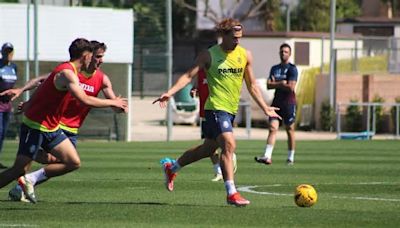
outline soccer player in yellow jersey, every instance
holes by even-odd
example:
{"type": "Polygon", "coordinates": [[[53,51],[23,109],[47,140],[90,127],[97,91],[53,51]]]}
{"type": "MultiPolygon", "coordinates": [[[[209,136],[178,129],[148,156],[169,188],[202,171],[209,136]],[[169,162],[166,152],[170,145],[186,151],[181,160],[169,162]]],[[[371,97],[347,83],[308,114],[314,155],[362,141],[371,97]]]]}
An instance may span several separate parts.
{"type": "Polygon", "coordinates": [[[221,21],[216,27],[217,31],[222,38],[222,43],[213,46],[206,51],[200,53],[192,67],[180,77],[176,83],[165,93],[152,103],[159,102],[162,108],[166,107],[167,100],[191,81],[197,75],[200,68],[206,70],[209,92],[209,96],[205,105],[205,123],[204,128],[205,140],[202,144],[188,150],[181,155],[176,161],[168,158],[162,159],[161,161],[165,175],[167,190],[173,191],[174,186],[173,182],[179,170],[183,167],[204,158],[209,157],[219,146],[222,150],[220,160],[224,181],[225,187],[227,191],[227,203],[238,206],[245,206],[251,203],[237,192],[234,182],[234,176],[232,158],[236,148],[236,144],[232,129],[232,124],[238,109],[240,95],[243,79],[252,97],[267,116],[280,118],[275,111],[277,108],[267,106],[262,97],[256,83],[252,68],[253,58],[250,52],[239,45],[239,41],[242,36],[242,31],[243,27],[240,22],[232,18],[228,18],[221,21]]]}

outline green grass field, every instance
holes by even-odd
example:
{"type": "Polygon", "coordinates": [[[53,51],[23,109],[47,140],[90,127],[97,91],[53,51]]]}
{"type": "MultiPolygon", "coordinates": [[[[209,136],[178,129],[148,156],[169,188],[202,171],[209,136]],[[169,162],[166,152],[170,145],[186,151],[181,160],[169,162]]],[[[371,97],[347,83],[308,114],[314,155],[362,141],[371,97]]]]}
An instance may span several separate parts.
{"type": "MultiPolygon", "coordinates": [[[[159,159],[166,156],[175,158],[187,148],[199,142],[141,142],[129,143],[79,142],[79,149],[82,160],[81,170],[51,180],[37,187],[36,192],[39,202],[35,204],[8,201],[8,191],[11,185],[0,190],[0,227],[204,227],[379,227],[400,227],[400,141],[298,141],[297,146],[296,165],[286,167],[286,141],[278,142],[274,153],[272,167],[255,163],[253,159],[255,155],[260,155],[265,143],[261,141],[238,141],[238,171],[236,177],[236,183],[244,196],[251,201],[251,205],[242,209],[226,205],[225,189],[222,182],[216,183],[210,181],[213,176],[210,160],[205,159],[182,169],[176,180],[174,193],[167,192],[163,184],[163,177],[159,163],[159,159]],[[296,186],[302,183],[312,184],[317,189],[319,200],[312,208],[300,208],[294,204],[293,193],[296,186]]],[[[14,158],[17,145],[15,142],[6,142],[1,161],[9,165],[14,158]]]]}

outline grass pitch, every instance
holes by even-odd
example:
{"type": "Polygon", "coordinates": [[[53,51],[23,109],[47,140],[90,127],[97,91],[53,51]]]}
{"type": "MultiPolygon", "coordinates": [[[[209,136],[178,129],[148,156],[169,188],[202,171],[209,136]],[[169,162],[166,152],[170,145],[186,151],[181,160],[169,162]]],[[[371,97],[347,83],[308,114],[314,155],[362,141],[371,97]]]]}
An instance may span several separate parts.
{"type": "MultiPolygon", "coordinates": [[[[298,141],[295,166],[286,166],[286,141],[279,141],[275,148],[272,167],[253,162],[254,156],[261,155],[264,148],[264,141],[238,141],[237,151],[238,161],[238,170],[235,181],[242,194],[252,202],[245,209],[226,205],[226,193],[222,182],[216,183],[210,181],[213,176],[213,170],[208,158],[181,169],[175,183],[175,191],[171,193],[164,188],[163,177],[159,163],[160,158],[167,157],[176,158],[186,149],[200,142],[138,142],[132,143],[78,142],[78,148],[83,163],[80,170],[51,180],[37,187],[36,192],[39,202],[35,204],[12,202],[7,199],[8,191],[13,185],[0,189],[0,227],[204,227],[328,227],[400,227],[400,141],[298,141]],[[293,193],[296,186],[303,183],[314,185],[318,193],[318,203],[310,208],[299,208],[294,204],[293,193]]],[[[17,146],[16,142],[6,142],[2,156],[2,162],[9,165],[14,161],[17,146]]]]}

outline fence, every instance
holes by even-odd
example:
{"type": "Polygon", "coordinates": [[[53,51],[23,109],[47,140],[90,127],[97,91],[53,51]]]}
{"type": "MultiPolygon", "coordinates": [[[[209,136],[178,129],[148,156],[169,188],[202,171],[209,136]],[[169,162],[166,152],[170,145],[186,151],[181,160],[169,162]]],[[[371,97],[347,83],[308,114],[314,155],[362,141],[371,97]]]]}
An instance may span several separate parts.
{"type": "Polygon", "coordinates": [[[351,102],[349,103],[338,103],[336,106],[336,126],[338,138],[350,138],[369,139],[378,133],[392,133],[396,138],[400,138],[400,103],[359,103],[351,102]],[[390,107],[390,112],[386,112],[389,110],[384,107],[390,107]],[[343,127],[347,130],[346,132],[342,131],[343,127]],[[342,121],[343,117],[345,117],[346,121],[342,121]]]}

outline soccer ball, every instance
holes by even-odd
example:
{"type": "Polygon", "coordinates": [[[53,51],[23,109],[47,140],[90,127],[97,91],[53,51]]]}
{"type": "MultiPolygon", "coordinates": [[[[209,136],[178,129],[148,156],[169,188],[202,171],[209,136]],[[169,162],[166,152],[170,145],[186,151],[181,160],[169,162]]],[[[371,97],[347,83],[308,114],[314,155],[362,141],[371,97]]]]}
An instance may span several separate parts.
{"type": "Polygon", "coordinates": [[[313,186],[306,184],[302,184],[298,186],[297,185],[295,192],[294,199],[297,206],[302,207],[310,207],[314,205],[317,201],[317,193],[313,186]]]}

